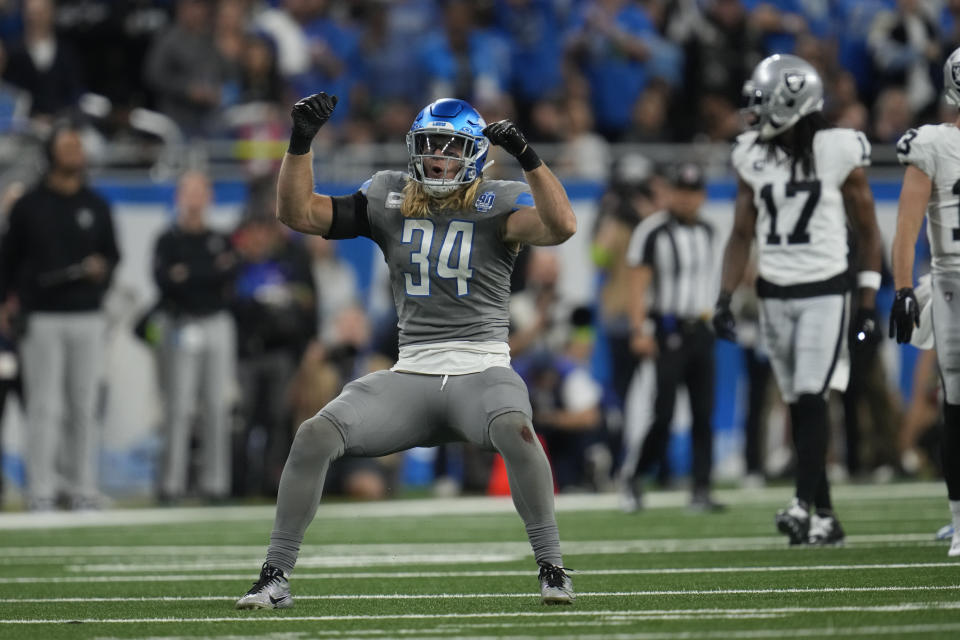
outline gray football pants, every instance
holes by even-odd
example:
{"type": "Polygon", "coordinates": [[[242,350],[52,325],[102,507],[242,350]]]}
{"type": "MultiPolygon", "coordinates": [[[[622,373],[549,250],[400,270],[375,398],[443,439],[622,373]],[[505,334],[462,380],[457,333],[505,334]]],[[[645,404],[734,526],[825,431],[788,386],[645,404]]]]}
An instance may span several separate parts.
{"type": "Polygon", "coordinates": [[[74,499],[95,499],[98,494],[99,433],[95,421],[95,410],[103,356],[105,324],[101,312],[65,312],[57,313],[35,312],[28,315],[26,334],[21,344],[27,417],[26,467],[28,502],[37,505],[51,504],[58,490],[57,454],[62,464],[64,489],[74,499]]]}
{"type": "Polygon", "coordinates": [[[934,273],[932,277],[932,320],[935,346],[945,401],[950,404],[960,404],[960,273],[934,273]]]}
{"type": "Polygon", "coordinates": [[[768,298],[760,300],[760,327],[764,346],[769,354],[772,368],[784,401],[789,404],[797,401],[801,394],[824,395],[830,387],[845,390],[846,384],[830,385],[839,360],[846,357],[846,335],[848,323],[846,295],[836,294],[815,297],[786,299],[768,298]]]}
{"type": "Polygon", "coordinates": [[[169,321],[165,328],[161,352],[161,366],[166,412],[163,467],[160,488],[163,493],[172,497],[183,496],[187,487],[190,436],[193,420],[199,407],[202,449],[199,479],[199,490],[207,497],[224,497],[229,494],[231,476],[230,407],[230,390],[236,375],[236,332],[233,318],[225,311],[203,317],[187,317],[169,321]]]}
{"type": "Polygon", "coordinates": [[[418,446],[427,446],[453,441],[468,441],[488,450],[496,450],[504,457],[514,503],[524,522],[538,563],[562,564],[554,512],[552,476],[546,456],[532,428],[530,403],[525,384],[511,368],[493,367],[479,373],[455,376],[422,375],[379,370],[347,385],[341,394],[317,415],[300,426],[281,478],[276,517],[266,562],[291,573],[305,531],[316,513],[328,464],[342,455],[380,456],[418,446]]]}

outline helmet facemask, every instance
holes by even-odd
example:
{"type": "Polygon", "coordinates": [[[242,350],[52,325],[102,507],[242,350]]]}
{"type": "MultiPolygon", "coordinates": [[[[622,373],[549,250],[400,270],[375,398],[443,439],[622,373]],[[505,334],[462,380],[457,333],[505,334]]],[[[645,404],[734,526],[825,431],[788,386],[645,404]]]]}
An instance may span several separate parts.
{"type": "Polygon", "coordinates": [[[485,155],[488,143],[484,137],[479,138],[442,128],[426,128],[409,132],[406,137],[408,153],[410,158],[409,173],[413,180],[422,184],[425,192],[430,196],[439,197],[447,195],[460,187],[472,183],[478,176],[477,159],[485,155]]]}
{"type": "Polygon", "coordinates": [[[944,98],[947,103],[956,107],[960,107],[960,49],[957,49],[949,56],[945,62],[943,70],[944,76],[944,98]]]}

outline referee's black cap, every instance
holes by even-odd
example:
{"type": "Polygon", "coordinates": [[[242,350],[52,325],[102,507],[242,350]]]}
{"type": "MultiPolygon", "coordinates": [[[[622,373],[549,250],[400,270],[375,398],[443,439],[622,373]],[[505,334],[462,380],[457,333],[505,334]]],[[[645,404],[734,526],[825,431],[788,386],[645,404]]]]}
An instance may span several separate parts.
{"type": "Polygon", "coordinates": [[[699,164],[692,162],[682,162],[673,166],[668,173],[668,178],[672,186],[679,189],[692,190],[701,190],[705,188],[705,179],[703,169],[699,164]]]}

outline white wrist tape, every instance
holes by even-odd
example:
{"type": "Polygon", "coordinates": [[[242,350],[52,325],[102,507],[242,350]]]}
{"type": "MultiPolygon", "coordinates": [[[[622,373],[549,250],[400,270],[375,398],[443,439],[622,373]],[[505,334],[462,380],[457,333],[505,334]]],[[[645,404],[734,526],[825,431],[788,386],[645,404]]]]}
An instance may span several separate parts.
{"type": "Polygon", "coordinates": [[[858,273],[858,287],[863,288],[870,288],[876,290],[880,289],[881,281],[881,273],[874,271],[862,271],[858,273]]]}

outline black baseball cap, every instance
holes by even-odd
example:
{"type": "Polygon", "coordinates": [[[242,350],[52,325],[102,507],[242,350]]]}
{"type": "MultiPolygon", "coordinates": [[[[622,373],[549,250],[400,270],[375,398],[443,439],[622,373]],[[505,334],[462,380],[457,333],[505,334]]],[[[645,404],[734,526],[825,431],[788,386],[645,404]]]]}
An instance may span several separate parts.
{"type": "Polygon", "coordinates": [[[669,180],[672,186],[679,189],[694,190],[701,190],[705,188],[705,179],[703,169],[699,164],[692,162],[682,162],[673,166],[668,175],[669,180]]]}

